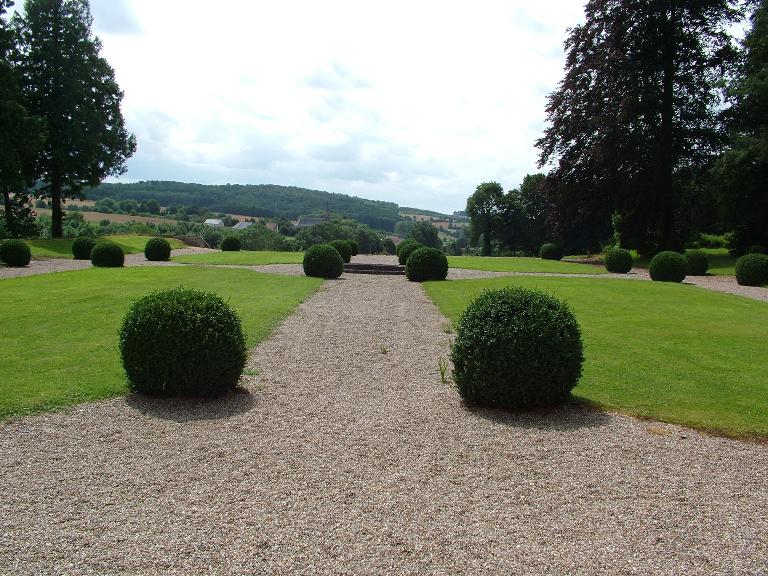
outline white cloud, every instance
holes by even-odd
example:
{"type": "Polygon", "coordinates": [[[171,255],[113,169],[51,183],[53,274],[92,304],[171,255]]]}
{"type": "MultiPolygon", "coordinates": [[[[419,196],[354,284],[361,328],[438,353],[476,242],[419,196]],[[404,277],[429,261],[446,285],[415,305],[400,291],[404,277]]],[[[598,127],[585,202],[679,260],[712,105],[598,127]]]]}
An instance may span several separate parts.
{"type": "Polygon", "coordinates": [[[537,155],[533,145],[543,128],[545,98],[561,78],[566,28],[582,20],[582,7],[572,0],[452,2],[394,0],[386,3],[296,0],[245,3],[237,0],[220,0],[215,5],[199,0],[93,0],[95,27],[125,95],[124,110],[129,128],[136,133],[140,147],[123,180],[164,179],[207,182],[270,183],[304,186],[444,211],[461,209],[479,181],[499,180],[508,188],[515,187],[526,173],[535,171],[537,155]]]}

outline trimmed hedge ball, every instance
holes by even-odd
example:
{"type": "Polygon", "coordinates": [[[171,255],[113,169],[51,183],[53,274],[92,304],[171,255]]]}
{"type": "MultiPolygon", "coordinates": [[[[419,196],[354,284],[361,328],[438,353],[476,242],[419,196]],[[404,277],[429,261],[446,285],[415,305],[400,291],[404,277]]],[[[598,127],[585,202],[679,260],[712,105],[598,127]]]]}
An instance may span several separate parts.
{"type": "Polygon", "coordinates": [[[439,249],[428,247],[422,247],[411,253],[406,262],[406,276],[410,281],[419,282],[438,280],[445,280],[448,272],[448,263],[446,255],[439,249]]]}
{"type": "Polygon", "coordinates": [[[117,244],[111,241],[103,240],[96,243],[91,252],[91,261],[94,266],[101,267],[122,267],[124,264],[124,253],[122,248],[117,244]]]}
{"type": "Polygon", "coordinates": [[[124,318],[119,336],[119,347],[123,366],[131,391],[154,395],[207,397],[221,395],[236,388],[246,360],[246,344],[239,317],[221,298],[213,293],[180,288],[152,293],[135,301],[124,318]]]}
{"type": "Polygon", "coordinates": [[[8,267],[25,267],[31,262],[31,251],[28,245],[21,240],[15,239],[5,240],[0,247],[0,258],[8,267]]]}
{"type": "Polygon", "coordinates": [[[334,240],[328,243],[337,250],[341,256],[344,263],[349,263],[351,259],[352,255],[352,249],[348,240],[334,240]]]}
{"type": "Polygon", "coordinates": [[[241,251],[241,241],[239,237],[235,236],[227,236],[222,240],[221,245],[221,251],[241,251]]]}
{"type": "Polygon", "coordinates": [[[626,274],[632,269],[633,259],[630,251],[618,247],[610,249],[606,254],[605,259],[605,266],[608,271],[614,273],[626,274]]]}
{"type": "Polygon", "coordinates": [[[422,244],[413,239],[406,239],[398,245],[397,249],[397,253],[398,259],[400,265],[405,265],[407,262],[409,256],[416,250],[423,247],[422,244]]]}
{"type": "Polygon", "coordinates": [[[147,241],[144,252],[146,260],[151,261],[165,261],[169,260],[171,253],[171,247],[169,242],[165,238],[155,237],[147,241]]]}
{"type": "Polygon", "coordinates": [[[353,240],[349,239],[351,240],[346,240],[350,247],[352,257],[353,256],[355,256],[359,254],[359,245],[357,241],[353,240]]]}
{"type": "Polygon", "coordinates": [[[72,244],[72,253],[75,260],[89,260],[91,257],[91,251],[97,242],[96,239],[89,237],[77,237],[72,244]]]}
{"type": "Polygon", "coordinates": [[[451,349],[451,359],[454,365],[453,377],[460,394],[470,404],[497,408],[516,409],[550,405],[566,401],[581,377],[584,358],[580,327],[573,313],[566,304],[545,293],[517,287],[508,287],[498,290],[487,290],[469,305],[457,321],[456,338],[451,349]]]}
{"type": "Polygon", "coordinates": [[[561,260],[564,256],[562,248],[558,245],[553,243],[546,243],[541,246],[540,255],[540,259],[551,260],[561,260]]]}
{"type": "Polygon", "coordinates": [[[751,253],[743,256],[737,260],[735,267],[736,278],[739,285],[748,286],[759,286],[768,285],[768,255],[757,253],[751,253]]]}
{"type": "Polygon", "coordinates": [[[679,283],[683,281],[687,275],[688,263],[687,259],[680,253],[672,251],[663,251],[654,256],[651,261],[649,267],[649,273],[652,280],[664,282],[674,282],[679,283]]]}
{"type": "Polygon", "coordinates": [[[709,260],[707,254],[698,250],[685,251],[684,256],[687,262],[687,275],[694,276],[705,276],[709,268],[709,260]]]}
{"type": "Polygon", "coordinates": [[[311,247],[305,252],[303,263],[303,267],[305,275],[313,277],[328,278],[339,278],[343,272],[344,264],[342,257],[336,248],[329,244],[319,244],[311,247]]]}

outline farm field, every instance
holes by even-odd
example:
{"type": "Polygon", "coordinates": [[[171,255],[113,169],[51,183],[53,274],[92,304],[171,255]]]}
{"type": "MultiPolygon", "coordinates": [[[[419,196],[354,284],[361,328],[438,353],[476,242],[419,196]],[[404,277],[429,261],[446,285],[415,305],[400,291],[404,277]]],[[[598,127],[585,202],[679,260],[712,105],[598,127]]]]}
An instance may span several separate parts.
{"type": "Polygon", "coordinates": [[[603,267],[585,264],[558,261],[527,257],[493,257],[467,256],[448,256],[449,267],[467,269],[500,272],[554,273],[579,274],[603,274],[608,273],[603,267]]]}
{"type": "Polygon", "coordinates": [[[201,254],[188,255],[173,257],[172,260],[176,262],[188,264],[223,265],[240,265],[253,266],[258,265],[302,263],[303,259],[303,252],[248,251],[239,251],[225,252],[220,251],[201,254]]]}
{"type": "MultiPolygon", "coordinates": [[[[72,245],[75,239],[73,238],[62,238],[60,239],[38,239],[24,240],[30,246],[33,259],[64,258],[72,259],[72,245]]],[[[146,243],[153,236],[127,235],[115,235],[102,238],[115,242],[121,246],[125,253],[140,253],[144,251],[146,243]]],[[[180,249],[186,246],[183,242],[170,238],[168,239],[172,249],[180,249]]]]}
{"type": "Polygon", "coordinates": [[[33,412],[124,393],[126,388],[119,358],[117,335],[122,317],[134,299],[152,291],[182,286],[216,292],[233,306],[241,316],[249,348],[268,336],[275,324],[317,289],[322,282],[317,279],[259,274],[248,270],[229,270],[188,267],[146,267],[142,268],[91,269],[15,279],[3,280],[1,286],[3,297],[0,301],[0,363],[3,367],[3,377],[0,381],[0,418],[33,412]],[[13,330],[8,329],[12,318],[13,330]]]}
{"type": "Polygon", "coordinates": [[[765,343],[768,339],[768,305],[741,297],[719,294],[691,286],[605,279],[527,277],[425,283],[426,291],[444,314],[454,321],[473,298],[485,289],[513,285],[542,290],[568,302],[582,326],[586,358],[584,374],[574,393],[577,400],[612,410],[736,436],[768,436],[768,374],[765,370],[765,343]]]}
{"type": "MultiPolygon", "coordinates": [[[[88,222],[99,222],[103,220],[108,220],[112,223],[124,223],[128,222],[160,224],[175,224],[178,220],[158,217],[136,216],[125,214],[110,214],[99,212],[79,211],[78,213],[82,214],[84,220],[88,222]]],[[[37,208],[35,210],[40,216],[51,216],[51,209],[37,208]]]]}

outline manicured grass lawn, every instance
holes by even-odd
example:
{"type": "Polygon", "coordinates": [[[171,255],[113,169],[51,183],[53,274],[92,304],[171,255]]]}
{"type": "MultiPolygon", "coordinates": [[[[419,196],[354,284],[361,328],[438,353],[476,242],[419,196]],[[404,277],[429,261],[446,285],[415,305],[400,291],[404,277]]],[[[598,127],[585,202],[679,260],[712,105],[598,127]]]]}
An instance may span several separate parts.
{"type": "Polygon", "coordinates": [[[430,283],[425,284],[426,291],[447,317],[455,320],[470,301],[484,289],[515,285],[542,290],[567,301],[575,312],[583,330],[586,358],[584,376],[574,392],[576,398],[604,407],[644,417],[711,430],[731,435],[768,437],[768,372],[766,368],[766,343],[768,339],[768,304],[736,296],[715,293],[692,286],[621,280],[575,278],[517,277],[430,283]]]}
{"type": "Polygon", "coordinates": [[[607,272],[603,267],[584,264],[573,263],[525,257],[490,257],[468,256],[448,256],[449,267],[487,271],[506,272],[551,273],[586,274],[603,274],[607,272]]]}
{"type": "MultiPolygon", "coordinates": [[[[32,258],[37,259],[60,258],[73,258],[71,248],[75,238],[64,238],[62,239],[42,239],[24,240],[29,244],[32,251],[32,258]]],[[[147,241],[152,237],[150,236],[124,235],[117,235],[113,236],[108,236],[104,238],[115,242],[121,246],[125,253],[139,253],[143,252],[147,241]]],[[[172,249],[184,248],[185,244],[179,240],[173,239],[168,239],[172,249]]]]}
{"type": "Polygon", "coordinates": [[[254,345],[269,335],[274,325],[317,289],[323,282],[312,278],[261,274],[246,270],[230,270],[189,267],[143,267],[116,269],[91,269],[0,281],[0,367],[0,418],[121,394],[126,391],[118,350],[118,331],[124,314],[134,299],[151,291],[181,286],[214,291],[229,302],[241,316],[249,347],[254,345]]]}
{"type": "Polygon", "coordinates": [[[224,252],[219,251],[201,254],[189,255],[174,257],[173,261],[182,263],[193,264],[220,265],[258,265],[303,263],[303,252],[248,251],[224,252]]]}

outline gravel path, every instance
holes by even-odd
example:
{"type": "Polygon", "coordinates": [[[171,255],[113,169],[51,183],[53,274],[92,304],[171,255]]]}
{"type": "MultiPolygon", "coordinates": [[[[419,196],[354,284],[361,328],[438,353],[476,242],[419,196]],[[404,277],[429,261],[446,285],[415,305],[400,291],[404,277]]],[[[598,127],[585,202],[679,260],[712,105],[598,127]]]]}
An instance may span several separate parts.
{"type": "Polygon", "coordinates": [[[248,391],[210,402],[148,400],[138,397],[121,398],[0,424],[0,574],[43,574],[768,574],[767,447],[701,435],[686,429],[600,413],[567,409],[528,416],[466,409],[450,386],[439,383],[437,361],[446,354],[445,320],[419,287],[402,277],[348,276],[328,283],[254,351],[248,365],[260,374],[247,377],[248,391]]]}

